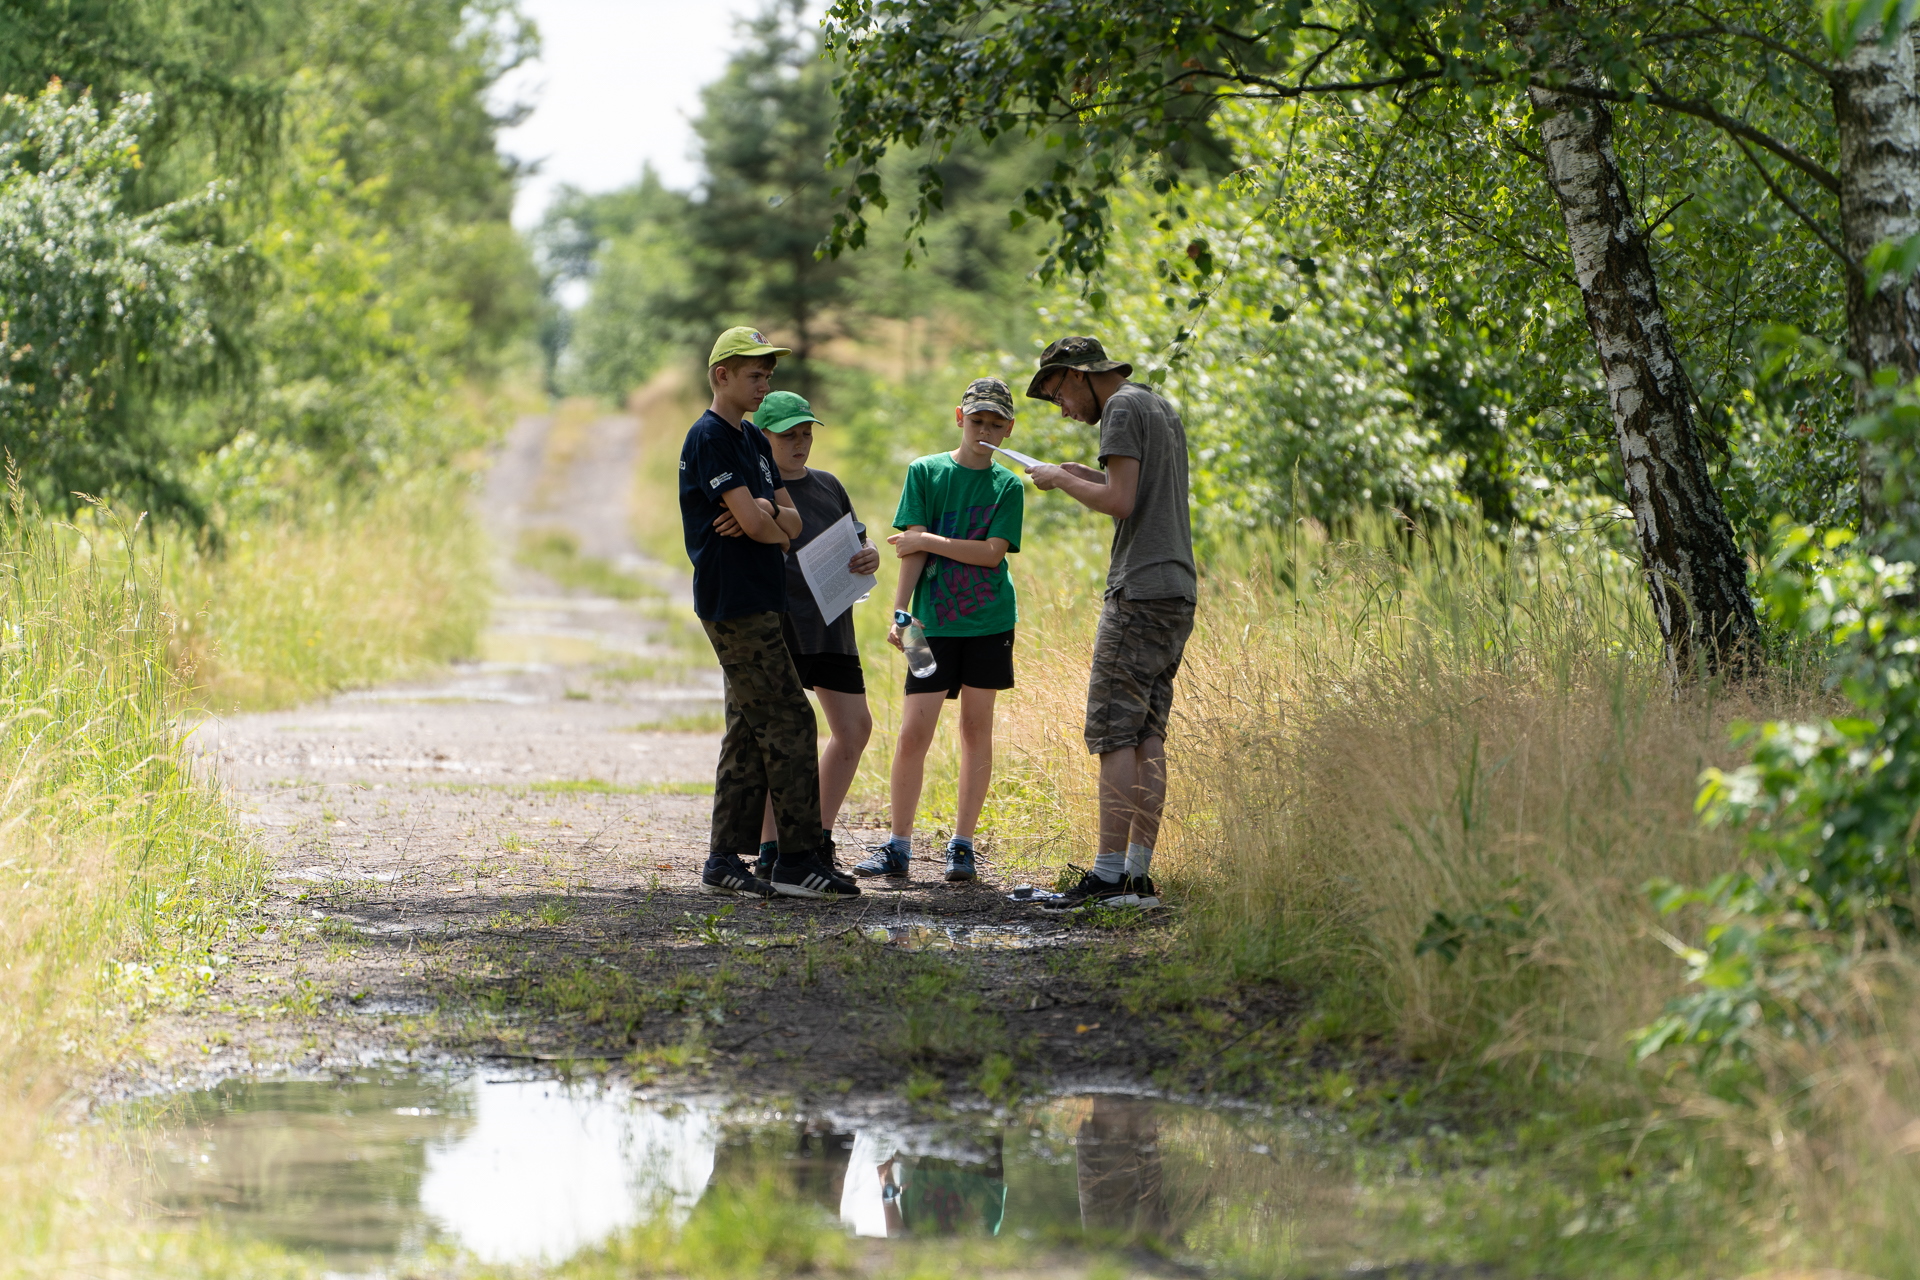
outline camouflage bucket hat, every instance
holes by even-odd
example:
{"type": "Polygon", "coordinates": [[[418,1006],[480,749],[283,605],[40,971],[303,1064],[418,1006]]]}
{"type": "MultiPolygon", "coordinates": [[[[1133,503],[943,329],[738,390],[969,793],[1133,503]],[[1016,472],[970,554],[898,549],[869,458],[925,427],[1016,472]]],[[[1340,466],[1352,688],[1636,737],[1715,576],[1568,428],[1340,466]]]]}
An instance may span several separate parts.
{"type": "Polygon", "coordinates": [[[979,412],[990,412],[1011,420],[1016,416],[1010,387],[1001,379],[989,376],[975,379],[967,387],[961,399],[960,408],[963,415],[979,412]]]}
{"type": "Polygon", "coordinates": [[[1068,369],[1091,373],[1118,371],[1124,376],[1132,373],[1131,363],[1109,359],[1098,339],[1088,336],[1069,336],[1054,341],[1041,354],[1040,365],[1026,392],[1028,398],[1050,400],[1041,391],[1041,386],[1054,370],[1068,369]]]}

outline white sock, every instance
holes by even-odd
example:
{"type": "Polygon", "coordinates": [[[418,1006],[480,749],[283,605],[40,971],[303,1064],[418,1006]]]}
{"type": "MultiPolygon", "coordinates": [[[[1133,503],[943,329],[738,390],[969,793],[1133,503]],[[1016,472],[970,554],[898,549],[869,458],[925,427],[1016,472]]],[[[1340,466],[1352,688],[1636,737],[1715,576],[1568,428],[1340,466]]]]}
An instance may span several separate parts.
{"type": "Polygon", "coordinates": [[[1124,865],[1126,875],[1130,877],[1144,877],[1148,875],[1153,853],[1152,847],[1136,842],[1131,842],[1126,850],[1124,865]]]}
{"type": "Polygon", "coordinates": [[[1098,878],[1109,882],[1117,882],[1125,876],[1126,854],[1117,852],[1098,852],[1092,871],[1098,878]]]}

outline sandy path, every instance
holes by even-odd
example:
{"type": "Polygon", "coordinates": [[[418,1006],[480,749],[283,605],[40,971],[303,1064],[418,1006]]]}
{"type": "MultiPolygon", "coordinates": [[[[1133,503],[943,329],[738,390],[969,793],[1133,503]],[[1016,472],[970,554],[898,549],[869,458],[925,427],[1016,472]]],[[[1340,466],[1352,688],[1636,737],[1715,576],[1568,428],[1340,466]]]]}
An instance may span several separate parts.
{"type": "MultiPolygon", "coordinates": [[[[637,421],[617,414],[557,431],[552,418],[524,418],[505,441],[483,498],[487,527],[509,549],[524,529],[565,529],[584,551],[660,584],[661,596],[632,602],[571,593],[502,557],[500,598],[479,660],[423,681],[349,694],[294,711],[217,719],[196,731],[194,745],[259,829],[275,863],[270,894],[236,939],[232,962],[191,1008],[146,1022],[146,1064],[113,1082],[116,1089],[151,1089],[252,1070],[326,1071],[380,1058],[437,1056],[604,1059],[641,1073],[777,1073],[793,1089],[893,1085],[914,1071],[962,1086],[996,1053],[1025,1073],[1132,1079],[1166,1061],[1141,1028],[1112,1006],[1089,963],[1115,950],[1006,901],[995,884],[946,886],[931,860],[915,860],[915,882],[844,904],[718,902],[700,891],[717,733],[661,731],[661,723],[718,713],[720,681],[684,606],[685,576],[643,558],[628,534],[628,494],[639,447],[637,421]]],[[[841,828],[843,853],[875,833],[841,828]]]]}

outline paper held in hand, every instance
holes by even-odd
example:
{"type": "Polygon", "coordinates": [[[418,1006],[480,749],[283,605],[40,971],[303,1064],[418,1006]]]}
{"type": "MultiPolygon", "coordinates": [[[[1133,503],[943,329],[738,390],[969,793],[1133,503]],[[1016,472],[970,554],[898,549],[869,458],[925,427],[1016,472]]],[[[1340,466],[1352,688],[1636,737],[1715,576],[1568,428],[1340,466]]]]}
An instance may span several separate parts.
{"type": "Polygon", "coordinates": [[[853,526],[852,514],[847,514],[796,552],[799,565],[824,621],[830,625],[876,585],[876,576],[851,574],[847,567],[850,560],[863,549],[853,526]]]}
{"type": "Polygon", "coordinates": [[[1023,453],[998,446],[989,445],[989,447],[1002,454],[1029,471],[1038,466],[1047,465],[1041,461],[1023,453]]]}

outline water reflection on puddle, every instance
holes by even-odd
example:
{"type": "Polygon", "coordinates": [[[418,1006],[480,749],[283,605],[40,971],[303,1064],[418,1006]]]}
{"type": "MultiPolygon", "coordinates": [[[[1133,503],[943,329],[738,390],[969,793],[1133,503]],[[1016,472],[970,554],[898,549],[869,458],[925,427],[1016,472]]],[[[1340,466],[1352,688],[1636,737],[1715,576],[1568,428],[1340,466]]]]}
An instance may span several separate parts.
{"type": "Polygon", "coordinates": [[[752,1188],[767,1178],[857,1236],[890,1237],[954,1234],[1054,1239],[1084,1231],[1149,1235],[1191,1258],[1271,1271],[1286,1264],[1349,1262],[1352,1213],[1345,1178],[1278,1123],[1232,1112],[1104,1094],[1056,1098],[1009,1117],[929,1123],[840,1113],[745,1109],[716,1100],[657,1101],[598,1086],[471,1076],[392,1073],[342,1082],[233,1083],[171,1101],[156,1114],[136,1116],[149,1136],[151,1200],[162,1215],[206,1219],[225,1231],[319,1254],[333,1271],[376,1272],[436,1245],[452,1246],[494,1263],[554,1261],[645,1221],[686,1222],[715,1187],[752,1188]]]}

